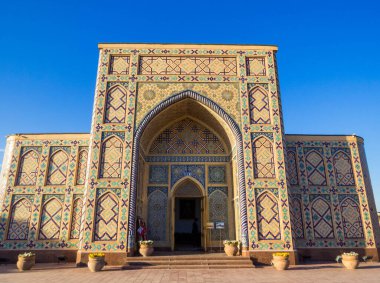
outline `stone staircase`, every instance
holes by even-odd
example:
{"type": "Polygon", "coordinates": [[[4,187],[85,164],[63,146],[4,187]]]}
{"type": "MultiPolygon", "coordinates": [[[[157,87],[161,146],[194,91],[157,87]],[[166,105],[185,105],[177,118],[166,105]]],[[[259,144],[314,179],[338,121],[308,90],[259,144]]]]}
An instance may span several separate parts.
{"type": "Polygon", "coordinates": [[[250,258],[241,256],[229,257],[223,254],[189,254],[177,255],[173,254],[161,255],[157,254],[150,257],[131,257],[127,258],[125,263],[122,268],[125,269],[220,269],[255,268],[250,258]]]}

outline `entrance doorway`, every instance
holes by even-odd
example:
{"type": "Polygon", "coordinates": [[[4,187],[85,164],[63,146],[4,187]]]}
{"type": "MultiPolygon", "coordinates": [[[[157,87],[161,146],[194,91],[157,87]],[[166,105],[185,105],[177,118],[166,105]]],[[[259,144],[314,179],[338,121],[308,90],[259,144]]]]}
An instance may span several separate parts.
{"type": "Polygon", "coordinates": [[[173,244],[172,249],[182,251],[197,251],[202,250],[203,245],[202,241],[203,237],[203,203],[204,199],[201,190],[195,182],[189,179],[186,179],[178,184],[178,185],[174,190],[172,199],[173,207],[172,228],[173,244]]]}

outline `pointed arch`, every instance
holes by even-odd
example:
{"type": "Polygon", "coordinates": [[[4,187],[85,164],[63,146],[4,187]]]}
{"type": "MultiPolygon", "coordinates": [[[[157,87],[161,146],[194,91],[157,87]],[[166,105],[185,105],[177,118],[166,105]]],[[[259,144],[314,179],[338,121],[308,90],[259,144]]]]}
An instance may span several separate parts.
{"type": "Polygon", "coordinates": [[[250,123],[253,124],[270,124],[271,122],[270,107],[268,94],[266,90],[259,86],[256,86],[249,91],[249,97],[250,119],[250,123]]]}
{"type": "Polygon", "coordinates": [[[315,185],[326,186],[327,184],[325,169],[324,160],[323,156],[318,152],[315,150],[310,150],[312,151],[308,152],[305,159],[306,163],[306,169],[308,177],[308,181],[309,185],[315,185]]]}
{"type": "Polygon", "coordinates": [[[105,108],[104,123],[125,123],[127,97],[127,95],[125,88],[118,84],[109,89],[107,93],[106,102],[105,108]]]}
{"type": "Polygon", "coordinates": [[[315,239],[329,239],[334,238],[334,231],[333,226],[331,209],[330,205],[326,200],[321,197],[317,197],[313,202],[311,208],[313,225],[314,235],[315,239]]]}
{"type": "Polygon", "coordinates": [[[346,197],[341,201],[340,206],[345,237],[347,239],[353,239],[364,238],[364,235],[359,205],[352,197],[346,197]]]}
{"type": "Polygon", "coordinates": [[[219,189],[214,187],[212,188],[209,187],[208,203],[209,205],[209,221],[212,222],[220,221],[224,222],[225,228],[221,231],[211,230],[211,241],[215,241],[219,240],[220,236],[224,239],[228,239],[229,224],[228,217],[228,197],[226,193],[219,189]],[[215,189],[211,192],[210,189],[215,189]]]}
{"type": "Polygon", "coordinates": [[[167,219],[167,214],[168,202],[167,191],[166,194],[162,191],[157,189],[149,194],[148,199],[148,223],[147,227],[149,227],[148,232],[148,238],[154,241],[166,241],[167,239],[166,235],[167,219]]]}
{"type": "Polygon", "coordinates": [[[245,180],[244,171],[242,135],[239,127],[233,119],[216,103],[208,98],[190,90],[185,90],[164,100],[149,112],[142,121],[135,131],[135,139],[133,144],[132,159],[131,187],[128,230],[129,238],[128,245],[131,249],[134,245],[136,217],[136,207],[137,185],[138,159],[139,154],[140,140],[143,133],[149,122],[161,112],[170,106],[184,99],[190,99],[194,100],[210,109],[222,119],[224,120],[234,135],[236,140],[237,159],[238,167],[239,189],[240,212],[241,222],[241,237],[243,247],[248,247],[248,223],[247,218],[246,195],[245,180]]]}
{"type": "Polygon", "coordinates": [[[95,241],[115,241],[117,240],[119,208],[119,201],[117,196],[110,192],[106,192],[98,198],[96,205],[95,225],[94,238],[95,241]]]}
{"type": "Polygon", "coordinates": [[[34,150],[30,150],[28,151],[22,155],[20,162],[19,170],[16,184],[24,186],[25,185],[35,185],[37,180],[38,171],[39,159],[39,153],[34,150]]]}
{"type": "Polygon", "coordinates": [[[298,165],[296,156],[296,152],[292,150],[287,149],[287,162],[288,168],[287,172],[288,172],[289,183],[294,186],[296,186],[299,184],[298,175],[298,165]]]}
{"type": "Polygon", "coordinates": [[[254,174],[255,178],[275,178],[275,165],[274,160],[273,145],[271,141],[264,136],[260,136],[255,139],[252,143],[254,174]]]}
{"type": "Polygon", "coordinates": [[[58,240],[60,236],[60,232],[62,217],[62,203],[56,198],[54,197],[50,199],[43,205],[41,214],[40,223],[39,236],[39,240],[58,240]]]}
{"type": "Polygon", "coordinates": [[[83,201],[81,197],[77,197],[74,201],[73,203],[72,212],[71,222],[70,233],[70,239],[79,239],[80,231],[80,227],[82,215],[83,201]]]}
{"type": "Polygon", "coordinates": [[[76,184],[79,185],[83,185],[85,184],[86,174],[88,159],[88,151],[87,149],[83,149],[79,151],[78,158],[77,169],[76,184]]]}
{"type": "Polygon", "coordinates": [[[26,198],[22,198],[14,203],[11,210],[11,214],[9,224],[7,239],[10,240],[27,240],[29,232],[29,226],[32,209],[32,205],[30,201],[26,198]]]}
{"type": "Polygon", "coordinates": [[[278,206],[278,201],[276,197],[271,193],[267,191],[265,191],[259,195],[257,199],[257,208],[258,230],[258,236],[259,240],[281,240],[280,222],[278,206]]]}
{"type": "Polygon", "coordinates": [[[122,163],[123,147],[123,143],[119,137],[112,135],[102,142],[101,158],[99,176],[99,178],[120,178],[121,176],[122,163]]]}
{"type": "Polygon", "coordinates": [[[304,238],[304,234],[303,215],[302,202],[300,198],[298,197],[290,197],[291,207],[290,205],[290,210],[292,221],[292,225],[293,225],[292,229],[295,235],[296,240],[297,239],[302,239],[304,238]]]}
{"type": "Polygon", "coordinates": [[[48,170],[47,183],[49,185],[63,185],[66,183],[68,166],[69,158],[66,152],[62,150],[58,150],[52,154],[49,161],[49,166],[48,170]]]}
{"type": "Polygon", "coordinates": [[[333,157],[333,161],[335,176],[336,184],[339,186],[354,186],[355,184],[354,175],[350,156],[346,153],[340,150],[335,153],[333,157]]]}

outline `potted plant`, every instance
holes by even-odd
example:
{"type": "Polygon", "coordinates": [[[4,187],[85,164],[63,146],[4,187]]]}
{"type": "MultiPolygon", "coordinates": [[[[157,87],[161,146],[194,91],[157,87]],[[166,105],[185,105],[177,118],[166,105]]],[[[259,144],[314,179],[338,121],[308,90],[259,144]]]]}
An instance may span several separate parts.
{"type": "Polygon", "coordinates": [[[288,269],[289,265],[289,253],[283,252],[277,252],[272,255],[273,257],[272,262],[271,262],[275,269],[278,270],[284,270],[288,269]]]}
{"type": "Polygon", "coordinates": [[[236,256],[238,249],[239,241],[235,240],[226,240],[223,242],[224,246],[224,250],[228,257],[229,256],[236,256]]]}
{"type": "Polygon", "coordinates": [[[105,254],[103,253],[91,253],[89,254],[88,267],[91,272],[97,272],[101,270],[105,265],[105,254]]]}
{"type": "Polygon", "coordinates": [[[359,264],[358,253],[354,252],[350,251],[352,252],[347,253],[343,253],[342,256],[342,262],[345,267],[350,270],[355,269],[359,266],[359,264]]]}
{"type": "Polygon", "coordinates": [[[140,254],[144,257],[146,257],[152,255],[154,251],[154,247],[153,246],[154,242],[151,240],[141,240],[143,241],[139,241],[140,246],[139,251],[140,254]]]}
{"type": "Polygon", "coordinates": [[[30,270],[35,264],[35,254],[31,252],[27,253],[26,251],[25,253],[21,254],[18,255],[17,267],[19,270],[20,271],[30,270]]]}

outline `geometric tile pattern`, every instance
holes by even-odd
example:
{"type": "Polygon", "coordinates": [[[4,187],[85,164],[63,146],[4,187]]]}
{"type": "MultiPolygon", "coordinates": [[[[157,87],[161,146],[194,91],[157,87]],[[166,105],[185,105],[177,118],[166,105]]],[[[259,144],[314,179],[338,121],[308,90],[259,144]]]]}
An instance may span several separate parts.
{"type": "Polygon", "coordinates": [[[203,165],[171,165],[171,188],[178,181],[184,177],[188,176],[192,177],[198,181],[204,186],[205,184],[205,166],[203,165]]]}
{"type": "Polygon", "coordinates": [[[277,199],[273,195],[268,192],[264,192],[258,197],[257,202],[257,208],[258,230],[258,235],[259,240],[281,240],[280,224],[279,213],[277,199]]]}
{"type": "Polygon", "coordinates": [[[59,200],[55,198],[51,198],[43,205],[40,223],[39,238],[41,240],[54,240],[59,239],[62,217],[62,205],[59,200]]]}
{"type": "Polygon", "coordinates": [[[168,182],[168,173],[169,169],[167,165],[150,165],[149,168],[149,183],[152,184],[167,184],[168,182]]]}
{"type": "Polygon", "coordinates": [[[99,178],[120,178],[121,174],[123,149],[123,144],[121,140],[115,136],[111,136],[111,137],[105,140],[102,145],[101,161],[99,178]]]}
{"type": "Polygon", "coordinates": [[[70,239],[79,239],[80,229],[82,213],[83,202],[81,197],[79,197],[75,199],[73,203],[72,214],[71,224],[70,235],[70,239]]]}
{"type": "Polygon", "coordinates": [[[320,197],[317,197],[314,201],[312,205],[312,215],[314,234],[315,239],[323,239],[334,238],[334,234],[332,220],[332,215],[331,211],[330,206],[327,201],[320,197]]]}
{"type": "Polygon", "coordinates": [[[19,185],[35,185],[37,180],[38,168],[39,158],[39,154],[34,150],[30,150],[23,155],[21,159],[20,164],[17,181],[18,186],[19,185]]]}
{"type": "Polygon", "coordinates": [[[112,193],[105,193],[98,199],[96,207],[95,223],[94,240],[97,241],[116,241],[117,239],[118,224],[119,208],[119,204],[117,196],[112,193]]]}
{"type": "Polygon", "coordinates": [[[209,183],[225,183],[226,181],[226,167],[224,166],[209,166],[208,169],[209,170],[208,175],[209,179],[209,183]]]}
{"type": "Polygon", "coordinates": [[[252,124],[271,124],[270,109],[269,100],[267,92],[262,88],[260,87],[254,87],[249,93],[250,120],[251,125],[252,124]]]}
{"type": "MultiPolygon", "coordinates": [[[[322,156],[321,153],[317,152],[318,149],[320,151],[324,149],[320,148],[316,148],[315,150],[311,150],[307,153],[306,158],[306,168],[308,177],[308,181],[310,185],[318,185],[323,186],[327,185],[324,161],[322,156]]],[[[322,153],[323,155],[323,150],[322,153]]]]}
{"type": "Polygon", "coordinates": [[[148,232],[148,239],[155,241],[166,241],[166,237],[167,213],[167,207],[168,203],[167,196],[167,188],[166,188],[165,194],[162,190],[157,189],[150,193],[148,197],[148,220],[147,224],[148,232]]]}
{"type": "MultiPolygon", "coordinates": [[[[225,226],[223,230],[214,230],[216,229],[211,230],[211,240],[215,241],[220,239],[225,240],[223,239],[228,239],[228,198],[225,192],[221,190],[216,187],[212,187],[213,191],[208,195],[209,217],[208,221],[213,222],[219,221],[224,222],[225,226]]],[[[225,187],[221,188],[225,190],[225,187]]]]}
{"type": "Polygon", "coordinates": [[[186,118],[165,129],[154,141],[149,151],[150,154],[224,154],[226,151],[223,145],[217,136],[210,130],[191,119],[186,118]]]}
{"type": "Polygon", "coordinates": [[[79,185],[84,185],[85,183],[86,173],[88,158],[88,151],[87,149],[83,149],[81,150],[80,150],[78,158],[76,184],[79,185]]]}
{"type": "Polygon", "coordinates": [[[15,203],[12,207],[11,215],[10,219],[7,240],[27,240],[29,232],[29,225],[32,209],[32,204],[26,198],[22,198],[15,203]]]}
{"type": "Polygon", "coordinates": [[[341,151],[339,151],[334,155],[333,160],[333,162],[335,171],[335,175],[336,183],[339,186],[354,186],[355,184],[351,162],[351,158],[345,153],[341,151]]]}
{"type": "Polygon", "coordinates": [[[252,153],[253,151],[254,169],[254,174],[255,178],[275,178],[275,170],[274,161],[273,146],[271,142],[265,137],[261,137],[253,140],[253,148],[252,153]]]}
{"type": "Polygon", "coordinates": [[[295,151],[288,148],[287,151],[287,162],[288,168],[287,166],[288,171],[289,181],[291,185],[297,185],[299,184],[298,179],[298,168],[295,151]]]}
{"type": "Polygon", "coordinates": [[[50,185],[63,185],[66,183],[66,179],[68,167],[69,158],[66,152],[62,150],[57,150],[50,158],[48,173],[47,180],[47,184],[50,185]]]}
{"type": "Polygon", "coordinates": [[[130,57],[128,56],[122,56],[113,55],[110,59],[110,63],[109,74],[116,75],[125,75],[129,73],[130,61],[130,57]]]}
{"type": "Polygon", "coordinates": [[[292,220],[292,229],[295,235],[296,239],[303,239],[304,237],[304,232],[303,217],[302,215],[303,213],[301,201],[299,198],[293,197],[290,199],[291,203],[291,211],[290,209],[292,220]]]}
{"type": "Polygon", "coordinates": [[[105,114],[105,118],[104,122],[107,123],[125,123],[127,95],[125,89],[119,85],[116,85],[116,86],[110,89],[107,94],[107,98],[105,114]]]}
{"type": "Polygon", "coordinates": [[[237,67],[236,59],[228,57],[196,57],[174,56],[167,57],[147,56],[140,57],[139,70],[139,74],[148,75],[169,75],[173,74],[199,75],[236,75],[237,67]]]}
{"type": "Polygon", "coordinates": [[[363,238],[364,236],[362,222],[360,213],[360,209],[358,204],[355,200],[348,196],[341,201],[340,205],[344,231],[345,237],[347,239],[352,239],[363,238]]]}
{"type": "Polygon", "coordinates": [[[247,72],[247,76],[264,76],[266,75],[265,58],[266,57],[248,57],[246,58],[247,72]]]}

